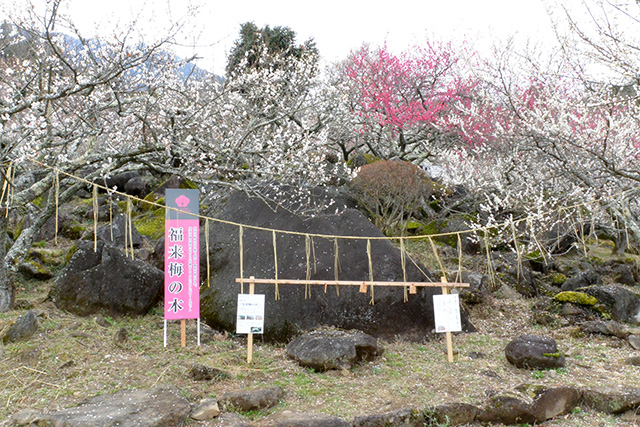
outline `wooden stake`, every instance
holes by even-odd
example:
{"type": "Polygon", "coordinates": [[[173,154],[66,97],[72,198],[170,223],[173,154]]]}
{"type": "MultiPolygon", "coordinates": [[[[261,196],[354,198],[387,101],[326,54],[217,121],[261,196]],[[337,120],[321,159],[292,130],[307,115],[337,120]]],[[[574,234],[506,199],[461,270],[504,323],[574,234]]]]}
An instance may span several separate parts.
{"type": "MultiPolygon", "coordinates": [[[[248,347],[247,350],[247,364],[251,364],[252,362],[253,344],[253,334],[249,332],[247,342],[248,347]]],[[[253,296],[255,288],[254,276],[250,276],[249,289],[249,294],[253,296]]]]}
{"type": "MultiPolygon", "coordinates": [[[[445,337],[447,349],[447,358],[449,363],[453,363],[454,361],[453,349],[452,340],[452,335],[450,331],[445,332],[445,337]]],[[[449,290],[448,286],[441,286],[442,294],[447,295],[449,294],[449,290]]],[[[444,276],[440,278],[442,283],[447,283],[447,279],[444,276]]]]}
{"type": "Polygon", "coordinates": [[[186,319],[181,319],[181,347],[186,347],[186,319]]]}

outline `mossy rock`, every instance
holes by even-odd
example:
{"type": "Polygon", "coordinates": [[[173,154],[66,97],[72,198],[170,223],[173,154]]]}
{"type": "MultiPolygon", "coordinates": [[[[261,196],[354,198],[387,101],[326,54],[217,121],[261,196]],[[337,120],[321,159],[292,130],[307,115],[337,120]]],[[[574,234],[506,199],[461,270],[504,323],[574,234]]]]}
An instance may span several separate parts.
{"type": "Polygon", "coordinates": [[[352,156],[346,163],[348,167],[352,169],[355,167],[363,166],[363,164],[371,164],[381,160],[377,157],[369,153],[361,153],[354,156],[352,156]]]}
{"type": "Polygon", "coordinates": [[[142,201],[138,201],[137,204],[142,212],[146,212],[151,211],[155,209],[157,209],[157,207],[156,203],[159,203],[156,199],[156,195],[152,192],[145,196],[142,201]]]}
{"type": "Polygon", "coordinates": [[[65,265],[70,261],[74,254],[78,251],[78,247],[75,245],[74,245],[70,247],[66,254],[64,263],[65,265]]]}
{"type": "Polygon", "coordinates": [[[64,225],[61,231],[61,233],[63,236],[73,240],[79,240],[86,230],[86,227],[82,224],[74,221],[70,224],[64,225]]]}
{"type": "Polygon", "coordinates": [[[28,256],[31,259],[35,260],[44,265],[49,266],[58,266],[65,263],[65,260],[67,255],[64,249],[50,249],[43,247],[39,247],[35,245],[30,249],[28,256]]]}
{"type": "Polygon", "coordinates": [[[26,277],[38,280],[47,280],[53,277],[53,273],[47,268],[38,262],[33,260],[28,260],[18,265],[18,271],[26,277]]]}
{"type": "Polygon", "coordinates": [[[573,291],[564,291],[566,292],[561,292],[555,295],[554,299],[560,302],[569,302],[589,306],[595,306],[598,302],[596,298],[585,293],[573,291]]]}
{"type": "Polygon", "coordinates": [[[148,236],[154,239],[157,239],[163,236],[165,231],[165,208],[159,208],[150,213],[134,220],[134,225],[140,234],[148,236]]]}

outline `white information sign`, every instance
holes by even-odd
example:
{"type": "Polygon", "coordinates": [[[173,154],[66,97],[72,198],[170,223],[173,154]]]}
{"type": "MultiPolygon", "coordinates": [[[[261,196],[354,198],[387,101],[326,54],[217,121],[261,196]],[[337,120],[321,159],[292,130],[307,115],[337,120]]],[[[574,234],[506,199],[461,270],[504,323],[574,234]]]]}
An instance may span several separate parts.
{"type": "Polygon", "coordinates": [[[461,326],[461,322],[459,302],[458,294],[449,294],[447,295],[434,295],[433,298],[435,325],[435,329],[437,333],[448,332],[458,332],[462,330],[461,326]]]}
{"type": "Polygon", "coordinates": [[[262,334],[264,327],[264,320],[265,298],[265,294],[238,294],[237,317],[237,323],[236,334],[262,334]]]}

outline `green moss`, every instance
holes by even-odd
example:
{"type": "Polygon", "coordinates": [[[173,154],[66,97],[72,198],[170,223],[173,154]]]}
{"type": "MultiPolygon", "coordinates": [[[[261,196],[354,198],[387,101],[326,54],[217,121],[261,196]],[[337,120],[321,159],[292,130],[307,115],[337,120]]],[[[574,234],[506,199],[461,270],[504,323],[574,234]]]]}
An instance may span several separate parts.
{"type": "Polygon", "coordinates": [[[144,197],[143,201],[138,202],[139,207],[142,212],[152,211],[150,210],[156,209],[156,207],[155,203],[159,203],[158,202],[155,195],[152,191],[151,193],[144,197]],[[148,202],[150,203],[145,203],[148,202]]]}
{"type": "Polygon", "coordinates": [[[120,211],[121,212],[126,212],[127,208],[127,201],[125,200],[121,200],[123,201],[118,201],[117,204],[120,211]]]}
{"type": "Polygon", "coordinates": [[[181,184],[180,188],[185,189],[198,189],[198,186],[192,181],[188,179],[185,179],[183,184],[181,184]]]}
{"type": "Polygon", "coordinates": [[[40,208],[42,208],[43,203],[44,199],[44,197],[42,196],[35,198],[32,202],[34,205],[40,208]]]}
{"type": "Polygon", "coordinates": [[[426,224],[421,228],[420,233],[421,234],[428,235],[437,234],[441,233],[443,228],[446,227],[447,223],[446,221],[439,220],[435,220],[426,224]]]}
{"type": "Polygon", "coordinates": [[[412,233],[416,233],[423,225],[422,223],[415,221],[409,221],[406,226],[406,230],[412,233]]]}
{"type": "Polygon", "coordinates": [[[561,292],[555,295],[554,299],[560,302],[569,302],[578,304],[583,305],[591,306],[595,306],[598,302],[596,298],[587,294],[581,292],[569,291],[561,292]]]}
{"type": "Polygon", "coordinates": [[[75,245],[74,245],[70,247],[66,255],[64,263],[66,265],[70,260],[74,254],[78,251],[78,247],[75,245]]]}
{"type": "Polygon", "coordinates": [[[148,236],[154,239],[157,239],[164,235],[165,227],[165,208],[158,208],[152,212],[139,218],[134,221],[134,225],[141,234],[148,236]]]}
{"type": "Polygon", "coordinates": [[[86,230],[85,226],[77,222],[74,222],[62,228],[62,235],[70,239],[75,240],[80,239],[86,230]]]}
{"type": "Polygon", "coordinates": [[[524,255],[524,258],[528,260],[540,263],[544,262],[544,258],[539,250],[537,250],[528,253],[524,255]]]}
{"type": "Polygon", "coordinates": [[[560,286],[565,283],[567,279],[565,275],[561,273],[554,273],[550,275],[551,283],[552,284],[556,286],[560,286]]]}

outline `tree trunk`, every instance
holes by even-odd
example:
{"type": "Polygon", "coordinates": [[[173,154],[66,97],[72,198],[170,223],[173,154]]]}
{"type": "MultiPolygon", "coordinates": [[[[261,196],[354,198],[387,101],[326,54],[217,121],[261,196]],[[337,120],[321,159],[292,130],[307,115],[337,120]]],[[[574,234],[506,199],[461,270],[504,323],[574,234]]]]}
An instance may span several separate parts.
{"type": "Polygon", "coordinates": [[[14,294],[15,290],[12,282],[10,283],[7,265],[5,261],[6,252],[7,228],[7,219],[5,216],[4,212],[0,212],[0,289],[0,312],[5,312],[9,310],[13,303],[14,294]]]}

